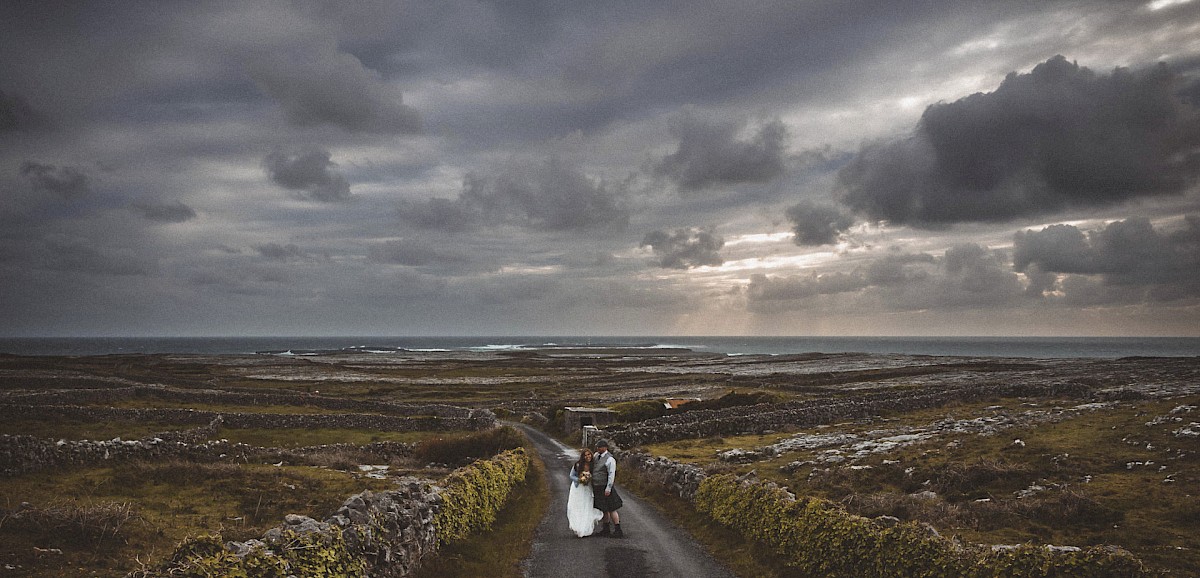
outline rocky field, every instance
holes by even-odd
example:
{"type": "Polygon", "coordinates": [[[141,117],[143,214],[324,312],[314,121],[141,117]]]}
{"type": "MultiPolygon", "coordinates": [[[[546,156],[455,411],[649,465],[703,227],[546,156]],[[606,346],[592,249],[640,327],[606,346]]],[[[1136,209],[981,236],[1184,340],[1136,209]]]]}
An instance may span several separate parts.
{"type": "Polygon", "coordinates": [[[183,536],[218,528],[240,540],[261,534],[291,512],[326,516],[350,493],[397,484],[398,475],[441,475],[456,465],[427,460],[419,449],[425,440],[468,435],[494,426],[496,418],[521,420],[561,433],[562,406],[601,406],[615,409],[618,421],[604,430],[626,452],[638,450],[702,468],[774,481],[795,493],[833,499],[855,514],[927,522],[943,534],[980,544],[1042,543],[1070,547],[1112,543],[1130,550],[1155,571],[1188,577],[1200,564],[1200,358],[1021,359],[848,354],[731,357],[678,350],[533,350],[503,353],[420,353],[226,356],[134,355],[63,358],[0,356],[0,568],[15,576],[124,575],[164,556],[183,536]],[[701,399],[668,411],[663,399],[701,399]],[[31,533],[35,520],[67,529],[31,533]]]}

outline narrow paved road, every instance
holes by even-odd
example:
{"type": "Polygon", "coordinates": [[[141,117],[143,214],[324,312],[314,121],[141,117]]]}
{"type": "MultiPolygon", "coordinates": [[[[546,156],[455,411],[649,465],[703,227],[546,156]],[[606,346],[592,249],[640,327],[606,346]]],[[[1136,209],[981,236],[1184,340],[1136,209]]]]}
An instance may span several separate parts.
{"type": "Polygon", "coordinates": [[[565,578],[575,576],[625,578],[650,577],[675,578],[733,578],[733,574],[718,564],[686,534],[660,515],[654,508],[621,487],[621,473],[618,469],[617,484],[625,505],[620,511],[625,537],[620,539],[599,537],[577,538],[568,527],[566,517],[566,503],[570,482],[568,476],[570,468],[577,458],[577,449],[569,448],[536,429],[519,424],[511,424],[522,429],[532,440],[547,468],[548,484],[552,495],[548,511],[536,530],[531,556],[525,563],[525,576],[535,578],[565,578]]]}

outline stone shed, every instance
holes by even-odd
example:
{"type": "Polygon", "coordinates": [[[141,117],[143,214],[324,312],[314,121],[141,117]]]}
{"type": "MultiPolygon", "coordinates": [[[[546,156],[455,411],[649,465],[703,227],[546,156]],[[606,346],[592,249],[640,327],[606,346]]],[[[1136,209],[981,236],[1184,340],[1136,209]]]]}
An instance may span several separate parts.
{"type": "Polygon", "coordinates": [[[610,424],[615,420],[615,412],[607,408],[573,407],[564,407],[564,432],[570,434],[578,433],[585,426],[589,425],[599,427],[610,424]]]}

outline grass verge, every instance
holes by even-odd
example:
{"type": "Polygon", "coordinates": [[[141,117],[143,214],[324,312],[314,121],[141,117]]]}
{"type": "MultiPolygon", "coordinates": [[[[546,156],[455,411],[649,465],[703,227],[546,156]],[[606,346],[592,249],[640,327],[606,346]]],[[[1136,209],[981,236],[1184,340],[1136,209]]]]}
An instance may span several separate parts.
{"type": "Polygon", "coordinates": [[[711,554],[713,558],[739,576],[753,576],[763,578],[782,578],[794,575],[794,570],[787,568],[783,559],[766,547],[746,539],[740,534],[718,523],[696,509],[694,504],[667,491],[659,484],[647,481],[638,473],[626,468],[622,474],[622,486],[653,505],[659,512],[687,532],[711,554]]]}
{"type": "Polygon", "coordinates": [[[507,504],[499,513],[491,531],[478,533],[462,541],[442,545],[436,558],[426,563],[417,573],[417,578],[454,578],[464,576],[489,576],[497,578],[518,578],[522,576],[521,561],[527,558],[531,549],[534,532],[550,503],[544,465],[530,443],[525,448],[531,457],[529,474],[524,482],[515,488],[507,504]]]}

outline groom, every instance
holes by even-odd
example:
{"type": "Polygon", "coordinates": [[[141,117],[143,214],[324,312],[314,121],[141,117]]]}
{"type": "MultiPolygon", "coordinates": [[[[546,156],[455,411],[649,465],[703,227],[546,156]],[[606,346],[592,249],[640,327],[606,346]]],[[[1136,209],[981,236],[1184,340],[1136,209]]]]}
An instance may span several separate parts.
{"type": "Polygon", "coordinates": [[[614,484],[616,472],[616,460],[608,450],[608,442],[604,440],[599,440],[596,445],[591,472],[592,485],[594,496],[594,507],[603,512],[602,520],[603,528],[598,535],[602,536],[623,537],[618,510],[622,507],[623,503],[621,498],[614,488],[614,484]],[[610,531],[610,520],[616,529],[610,531]]]}

